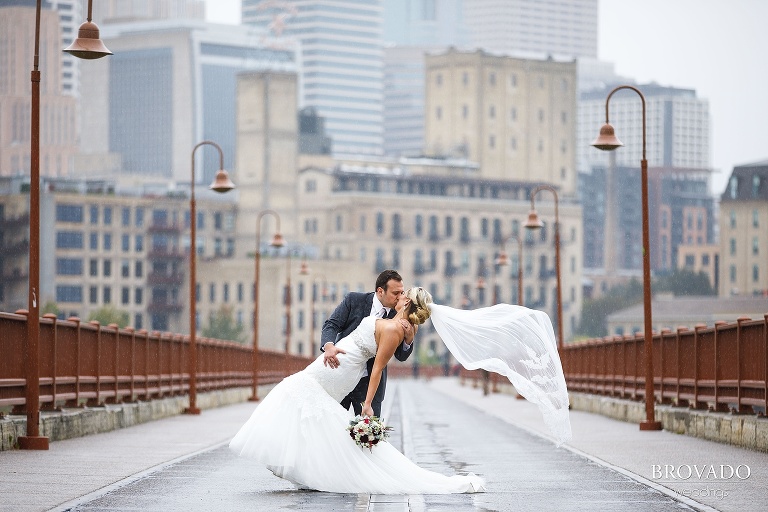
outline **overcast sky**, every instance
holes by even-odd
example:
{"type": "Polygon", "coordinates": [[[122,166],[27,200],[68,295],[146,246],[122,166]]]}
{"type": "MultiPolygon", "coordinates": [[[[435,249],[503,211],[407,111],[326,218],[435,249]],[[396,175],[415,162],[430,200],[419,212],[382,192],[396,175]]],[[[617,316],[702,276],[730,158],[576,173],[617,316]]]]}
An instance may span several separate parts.
{"type": "MultiPolygon", "coordinates": [[[[711,122],[711,162],[716,172],[713,176],[713,191],[719,196],[734,165],[768,160],[768,14],[768,0],[599,0],[599,59],[614,63],[617,73],[642,83],[653,81],[663,85],[695,89],[699,98],[709,100],[711,122]]],[[[209,21],[235,24],[240,22],[240,0],[207,0],[209,21]]]]}

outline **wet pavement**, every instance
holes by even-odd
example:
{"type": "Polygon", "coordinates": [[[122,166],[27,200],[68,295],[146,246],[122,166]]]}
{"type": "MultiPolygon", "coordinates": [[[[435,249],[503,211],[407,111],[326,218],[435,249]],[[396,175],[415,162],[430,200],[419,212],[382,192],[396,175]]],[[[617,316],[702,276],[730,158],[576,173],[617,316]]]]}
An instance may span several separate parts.
{"type": "Polygon", "coordinates": [[[225,445],[256,405],[247,403],[204,411],[200,417],[181,416],[104,434],[53,443],[49,452],[0,452],[0,511],[200,511],[204,510],[251,511],[326,510],[382,512],[399,511],[616,511],[737,510],[749,512],[763,510],[767,493],[765,483],[768,455],[717,444],[663,432],[637,435],[637,426],[573,410],[574,441],[558,449],[547,437],[539,413],[531,403],[506,395],[483,396],[479,389],[459,385],[455,379],[436,379],[430,382],[391,379],[382,416],[396,429],[389,441],[423,467],[446,474],[473,472],[486,479],[487,492],[477,494],[398,496],[338,494],[299,490],[253,461],[235,456],[225,445]],[[681,465],[693,448],[714,457],[711,464],[734,457],[750,466],[753,478],[740,482],[730,482],[730,497],[697,501],[674,493],[674,485],[655,479],[648,461],[681,465]]]}

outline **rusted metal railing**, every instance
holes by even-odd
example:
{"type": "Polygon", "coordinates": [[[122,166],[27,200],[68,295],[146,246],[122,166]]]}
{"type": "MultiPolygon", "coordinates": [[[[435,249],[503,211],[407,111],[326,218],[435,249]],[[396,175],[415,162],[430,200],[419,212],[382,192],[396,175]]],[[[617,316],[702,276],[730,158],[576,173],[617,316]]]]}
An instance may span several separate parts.
{"type": "MultiPolygon", "coordinates": [[[[44,411],[63,407],[93,406],[186,394],[189,390],[189,374],[187,370],[189,336],[128,328],[120,329],[115,325],[103,326],[95,322],[82,322],[78,319],[58,320],[52,315],[45,315],[40,321],[40,351],[39,358],[40,406],[44,411]]],[[[197,389],[203,391],[252,386],[252,347],[227,341],[198,338],[197,389]]],[[[23,413],[26,402],[24,364],[26,336],[26,314],[0,313],[0,407],[13,406],[13,413],[23,413]]],[[[261,349],[258,385],[274,383],[306,366],[310,362],[308,358],[261,349]]]]}
{"type": "MultiPolygon", "coordinates": [[[[743,317],[732,323],[716,322],[714,326],[698,325],[693,329],[682,327],[674,331],[666,329],[659,333],[654,332],[654,373],[653,380],[654,398],[656,402],[697,409],[765,415],[768,406],[768,313],[763,319],[755,320],[743,317]]],[[[566,380],[570,391],[589,393],[634,400],[644,400],[645,392],[644,333],[632,335],[613,336],[565,345],[563,361],[566,380]]],[[[460,378],[471,380],[476,387],[485,377],[480,370],[470,371],[462,369],[460,378]]]]}

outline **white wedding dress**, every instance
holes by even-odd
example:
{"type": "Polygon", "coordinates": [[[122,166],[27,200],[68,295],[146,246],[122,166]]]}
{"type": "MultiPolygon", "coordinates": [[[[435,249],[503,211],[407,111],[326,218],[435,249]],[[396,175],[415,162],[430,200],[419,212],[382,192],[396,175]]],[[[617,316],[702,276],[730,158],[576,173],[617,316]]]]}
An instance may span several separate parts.
{"type": "Polygon", "coordinates": [[[303,488],[342,493],[401,494],[438,494],[476,492],[484,490],[484,481],[474,474],[447,476],[420,468],[387,442],[380,443],[370,450],[357,446],[346,429],[352,416],[351,412],[343,409],[339,403],[355,386],[363,375],[367,360],[375,355],[377,347],[374,335],[375,317],[366,317],[351,334],[336,344],[347,353],[338,355],[340,366],[334,369],[324,366],[322,355],[303,370],[284,379],[266,396],[230,443],[230,448],[239,455],[257,459],[276,475],[292,482],[303,488]]]}

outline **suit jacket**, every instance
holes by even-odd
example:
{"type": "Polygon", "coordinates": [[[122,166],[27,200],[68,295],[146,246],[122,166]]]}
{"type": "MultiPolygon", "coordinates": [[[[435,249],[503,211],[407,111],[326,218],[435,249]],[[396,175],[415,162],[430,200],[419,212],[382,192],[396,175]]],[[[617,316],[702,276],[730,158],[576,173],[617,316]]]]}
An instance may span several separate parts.
{"type": "MultiPolygon", "coordinates": [[[[363,293],[350,291],[323,324],[321,336],[321,349],[328,342],[335,343],[349,334],[359,325],[362,319],[370,315],[375,293],[371,292],[363,293]]],[[[406,361],[414,349],[404,350],[402,342],[396,350],[394,356],[401,361],[406,361]]],[[[396,314],[394,307],[390,311],[390,318],[396,314]]],[[[372,364],[372,358],[369,362],[369,371],[372,364]]]]}

